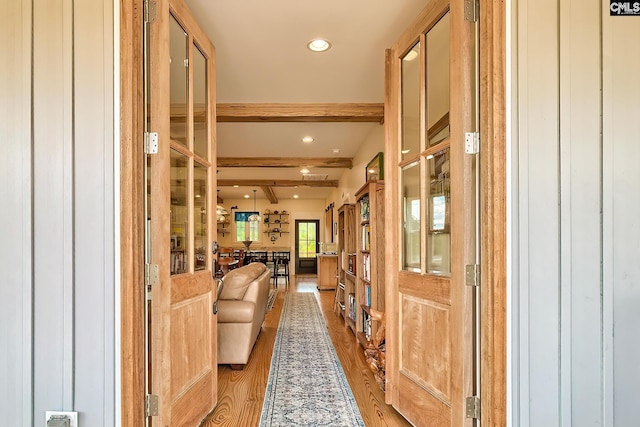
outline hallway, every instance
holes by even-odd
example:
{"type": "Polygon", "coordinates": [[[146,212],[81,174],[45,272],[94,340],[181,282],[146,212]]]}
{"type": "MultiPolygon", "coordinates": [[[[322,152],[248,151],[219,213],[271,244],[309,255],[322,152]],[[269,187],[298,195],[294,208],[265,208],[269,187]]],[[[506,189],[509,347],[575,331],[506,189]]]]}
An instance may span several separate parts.
{"type": "MultiPolygon", "coordinates": [[[[273,308],[267,315],[260,334],[247,365],[243,371],[234,371],[225,365],[220,365],[218,384],[219,396],[217,408],[202,422],[201,427],[224,426],[258,426],[268,377],[272,351],[286,291],[285,283],[278,284],[279,292],[273,308]]],[[[375,382],[372,373],[366,365],[362,349],[357,343],[353,335],[338,316],[333,313],[334,291],[317,292],[317,276],[296,276],[291,280],[289,292],[314,292],[324,315],[331,338],[356,400],[366,426],[410,426],[391,406],[384,404],[384,395],[375,382]]]]}

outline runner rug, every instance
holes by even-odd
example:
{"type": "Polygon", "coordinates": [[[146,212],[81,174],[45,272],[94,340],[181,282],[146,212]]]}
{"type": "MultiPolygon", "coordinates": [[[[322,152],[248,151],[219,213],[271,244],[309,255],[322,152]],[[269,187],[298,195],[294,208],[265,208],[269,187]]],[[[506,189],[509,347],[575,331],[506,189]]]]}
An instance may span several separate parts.
{"type": "Polygon", "coordinates": [[[328,333],[323,317],[313,293],[287,293],[275,341],[270,370],[260,422],[260,427],[289,426],[365,426],[360,413],[328,333]]]}

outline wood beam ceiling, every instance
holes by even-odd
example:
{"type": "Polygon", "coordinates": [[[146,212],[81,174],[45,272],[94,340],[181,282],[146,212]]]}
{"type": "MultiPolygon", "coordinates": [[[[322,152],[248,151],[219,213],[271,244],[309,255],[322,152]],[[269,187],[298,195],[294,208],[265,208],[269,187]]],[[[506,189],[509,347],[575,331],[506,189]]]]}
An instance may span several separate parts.
{"type": "Polygon", "coordinates": [[[290,180],[256,179],[237,180],[235,179],[217,179],[217,187],[225,187],[237,185],[243,187],[243,186],[252,187],[260,187],[264,186],[273,187],[293,187],[297,186],[316,187],[325,187],[338,188],[338,180],[320,180],[316,181],[308,180],[290,180]]]}
{"type": "Polygon", "coordinates": [[[320,158],[300,157],[281,158],[279,157],[219,157],[217,160],[217,167],[227,167],[231,168],[240,167],[281,167],[285,168],[290,167],[296,167],[336,168],[346,168],[351,169],[353,166],[353,158],[335,157],[320,158]]]}
{"type": "Polygon", "coordinates": [[[260,187],[269,201],[273,204],[277,204],[278,200],[271,186],[260,186],[260,187]]]}
{"type": "Polygon", "coordinates": [[[216,106],[217,122],[375,122],[382,123],[384,118],[384,103],[378,103],[220,103],[216,106]]]}

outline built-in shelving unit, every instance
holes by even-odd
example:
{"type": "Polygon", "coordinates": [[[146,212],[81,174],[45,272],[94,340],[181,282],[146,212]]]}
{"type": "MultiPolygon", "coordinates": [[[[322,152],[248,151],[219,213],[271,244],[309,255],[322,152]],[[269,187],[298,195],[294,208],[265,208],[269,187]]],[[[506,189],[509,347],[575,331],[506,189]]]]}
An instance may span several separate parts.
{"type": "Polygon", "coordinates": [[[284,234],[289,234],[289,213],[285,212],[278,212],[276,211],[272,213],[264,213],[263,215],[265,228],[264,233],[270,237],[275,236],[281,237],[283,233],[284,234]]]}
{"type": "Polygon", "coordinates": [[[375,309],[383,313],[385,308],[384,269],[384,181],[369,181],[356,192],[356,261],[356,296],[357,302],[356,335],[360,344],[366,346],[375,335],[378,327],[377,322],[372,321],[371,310],[375,309]]]}
{"type": "Polygon", "coordinates": [[[356,257],[356,238],[355,234],[356,226],[356,210],[354,204],[344,204],[338,210],[338,285],[336,299],[338,301],[339,313],[344,319],[345,323],[355,334],[357,329],[356,324],[357,320],[358,304],[356,294],[356,282],[357,278],[356,273],[357,268],[356,257]]]}

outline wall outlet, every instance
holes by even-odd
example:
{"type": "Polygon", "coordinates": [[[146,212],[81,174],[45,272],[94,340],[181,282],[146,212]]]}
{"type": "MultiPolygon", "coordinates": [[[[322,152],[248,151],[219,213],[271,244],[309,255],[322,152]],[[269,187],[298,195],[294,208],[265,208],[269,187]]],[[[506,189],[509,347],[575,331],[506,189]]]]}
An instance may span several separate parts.
{"type": "Polygon", "coordinates": [[[46,420],[45,426],[49,426],[49,422],[53,416],[58,416],[67,416],[70,421],[69,427],[78,427],[78,412],[60,411],[46,411],[45,418],[45,422],[46,420]]]}

